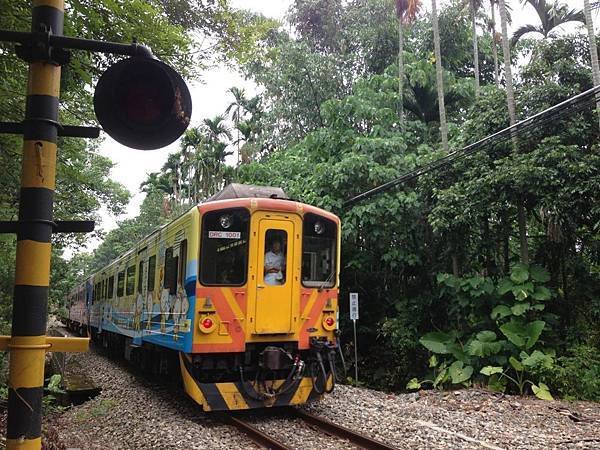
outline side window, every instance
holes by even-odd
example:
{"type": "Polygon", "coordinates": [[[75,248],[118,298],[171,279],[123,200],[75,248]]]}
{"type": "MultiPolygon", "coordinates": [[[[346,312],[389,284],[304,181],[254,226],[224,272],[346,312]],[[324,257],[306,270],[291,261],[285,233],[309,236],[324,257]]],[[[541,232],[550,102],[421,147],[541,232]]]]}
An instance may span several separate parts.
{"type": "Polygon", "coordinates": [[[176,294],[177,283],[177,279],[178,257],[173,256],[173,248],[171,247],[166,250],[165,254],[164,273],[164,288],[169,289],[169,293],[172,295],[176,294]]]}
{"type": "Polygon", "coordinates": [[[143,281],[143,272],[144,262],[142,261],[139,262],[138,273],[137,292],[140,293],[142,293],[143,281]]]}
{"type": "Polygon", "coordinates": [[[111,276],[108,280],[108,288],[107,297],[108,299],[112,299],[114,292],[114,276],[111,276]]]}
{"type": "Polygon", "coordinates": [[[153,292],[154,290],[155,283],[156,261],[156,255],[154,255],[149,258],[148,263],[148,277],[147,288],[148,292],[153,292]]]}
{"type": "Polygon", "coordinates": [[[125,276],[125,272],[121,270],[118,274],[117,289],[117,296],[121,298],[124,294],[125,276]]]}
{"type": "Polygon", "coordinates": [[[180,243],[179,257],[178,280],[179,284],[183,287],[185,286],[186,268],[187,252],[187,240],[185,240],[180,243]]]}
{"type": "Polygon", "coordinates": [[[135,265],[132,265],[127,268],[126,285],[126,295],[128,296],[133,294],[135,289],[135,272],[136,268],[135,265]]]}

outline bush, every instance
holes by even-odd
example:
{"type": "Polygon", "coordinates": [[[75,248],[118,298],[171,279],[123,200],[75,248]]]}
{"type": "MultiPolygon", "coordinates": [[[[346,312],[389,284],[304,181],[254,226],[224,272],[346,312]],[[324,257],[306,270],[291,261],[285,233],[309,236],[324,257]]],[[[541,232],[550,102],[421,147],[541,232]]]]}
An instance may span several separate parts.
{"type": "Polygon", "coordinates": [[[589,345],[579,345],[569,348],[566,356],[562,356],[556,359],[554,366],[537,370],[537,375],[551,385],[556,392],[563,398],[570,400],[581,400],[600,401],[600,353],[597,348],[589,345]]]}

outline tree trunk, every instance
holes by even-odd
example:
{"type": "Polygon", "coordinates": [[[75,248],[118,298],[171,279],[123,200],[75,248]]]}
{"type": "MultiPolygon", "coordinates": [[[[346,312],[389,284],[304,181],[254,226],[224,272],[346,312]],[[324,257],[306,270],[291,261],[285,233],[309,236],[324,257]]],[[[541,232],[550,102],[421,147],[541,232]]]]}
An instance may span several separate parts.
{"type": "Polygon", "coordinates": [[[496,35],[495,4],[495,0],[490,0],[491,9],[492,31],[492,51],[494,62],[494,79],[496,87],[500,89],[499,74],[499,68],[497,46],[496,39],[496,35]]]}
{"type": "MultiPolygon", "coordinates": [[[[506,84],[507,103],[510,123],[511,126],[516,123],[516,112],[514,92],[511,65],[510,53],[507,26],[507,12],[505,0],[499,0],[499,5],[502,33],[502,44],[506,84]]],[[[520,258],[522,263],[528,264],[529,260],[528,251],[526,214],[522,199],[517,199],[517,215],[520,240],[520,258]]],[[[512,134],[513,153],[516,154],[518,150],[518,143],[516,135],[512,134]]]]}
{"type": "Polygon", "coordinates": [[[455,277],[459,277],[460,276],[460,272],[458,256],[454,253],[451,255],[452,265],[453,274],[455,277]]]}
{"type": "Polygon", "coordinates": [[[438,23],[437,8],[436,0],[432,0],[432,17],[434,41],[434,45],[436,69],[436,81],[438,98],[440,129],[443,151],[448,152],[448,133],[444,100],[444,92],[443,75],[441,59],[440,40],[438,23]]]}
{"type": "Polygon", "coordinates": [[[479,65],[478,44],[476,24],[476,19],[475,0],[470,0],[470,7],[472,24],[473,40],[473,52],[474,74],[474,84],[475,96],[478,97],[479,95],[480,84],[479,77],[479,65]]]}
{"type": "MultiPolygon", "coordinates": [[[[584,11],[588,36],[590,51],[593,80],[595,86],[600,86],[600,69],[596,42],[591,12],[590,0],[583,0],[584,6],[584,11]]],[[[596,103],[599,122],[599,128],[600,126],[600,93],[596,93],[596,103]]]]}
{"type": "Polygon", "coordinates": [[[404,72],[403,49],[403,32],[402,19],[400,16],[398,19],[398,43],[399,47],[398,54],[398,99],[398,111],[400,123],[400,127],[401,131],[404,131],[404,117],[403,94],[403,82],[404,72]]]}

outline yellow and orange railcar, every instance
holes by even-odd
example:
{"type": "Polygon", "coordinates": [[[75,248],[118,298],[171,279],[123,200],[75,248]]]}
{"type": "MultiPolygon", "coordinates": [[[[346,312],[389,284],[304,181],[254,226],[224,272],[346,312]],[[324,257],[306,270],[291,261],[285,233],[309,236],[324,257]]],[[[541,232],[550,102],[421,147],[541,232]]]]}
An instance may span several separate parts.
{"type": "Polygon", "coordinates": [[[181,373],[184,389],[205,410],[229,410],[301,404],[319,397],[332,389],[334,384],[340,260],[340,221],[335,215],[318,208],[287,199],[280,189],[231,185],[213,199],[194,207],[177,219],[146,237],[133,249],[77,286],[68,299],[67,322],[72,329],[90,330],[92,337],[118,356],[123,356],[150,371],[162,373],[175,369],[181,373]]]}

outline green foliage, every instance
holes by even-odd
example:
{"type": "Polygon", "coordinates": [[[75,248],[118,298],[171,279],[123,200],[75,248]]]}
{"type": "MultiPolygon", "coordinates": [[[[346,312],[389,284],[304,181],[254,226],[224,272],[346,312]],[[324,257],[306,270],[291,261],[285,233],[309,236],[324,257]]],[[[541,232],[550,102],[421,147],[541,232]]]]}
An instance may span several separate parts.
{"type": "Polygon", "coordinates": [[[568,349],[567,353],[563,356],[558,357],[553,365],[545,364],[538,365],[532,369],[535,375],[553,388],[561,397],[572,400],[579,399],[594,401],[600,401],[600,354],[597,348],[587,345],[578,345],[568,349]]]}
{"type": "MultiPolygon", "coordinates": [[[[534,383],[525,376],[538,368],[551,368],[554,363],[553,351],[541,349],[539,342],[542,332],[547,328],[544,320],[537,319],[544,308],[538,308],[543,304],[525,300],[547,301],[552,297],[551,291],[538,283],[549,280],[548,272],[541,267],[516,264],[508,276],[499,280],[495,286],[491,279],[477,276],[460,278],[447,274],[438,274],[437,279],[442,288],[441,295],[450,297],[450,302],[458,305],[458,318],[468,309],[472,324],[468,327],[447,332],[429,332],[420,339],[420,343],[431,352],[444,356],[442,364],[449,364],[448,371],[452,384],[459,384],[470,380],[476,367],[482,375],[489,377],[489,388],[504,390],[506,380],[512,381],[521,395],[525,392],[525,387],[529,384],[537,397],[544,399],[551,399],[548,387],[542,382],[534,383]],[[488,328],[496,328],[506,339],[498,339],[498,333],[488,328]],[[486,305],[482,308],[472,307],[475,305],[486,305]]],[[[409,383],[414,388],[417,383],[409,383]]]]}

